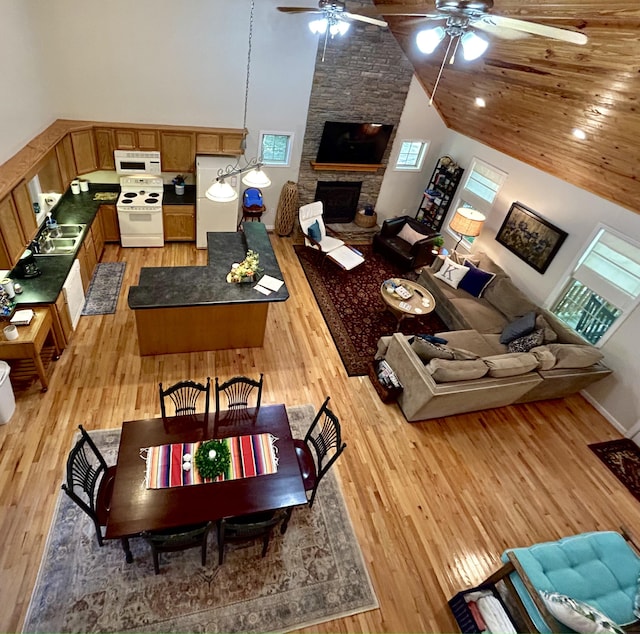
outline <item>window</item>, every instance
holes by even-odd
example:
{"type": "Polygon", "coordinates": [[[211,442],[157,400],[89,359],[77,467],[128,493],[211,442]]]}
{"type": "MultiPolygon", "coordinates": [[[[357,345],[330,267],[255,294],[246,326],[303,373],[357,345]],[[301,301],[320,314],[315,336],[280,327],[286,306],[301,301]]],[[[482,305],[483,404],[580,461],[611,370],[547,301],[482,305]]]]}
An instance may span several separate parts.
{"type": "Polygon", "coordinates": [[[425,141],[403,141],[396,162],[395,169],[399,170],[416,171],[421,170],[429,143],[425,141]]]}
{"type": "Polygon", "coordinates": [[[262,160],[265,165],[278,166],[289,166],[290,162],[291,147],[293,139],[293,134],[286,132],[261,132],[260,144],[262,160]]]}
{"type": "MultiPolygon", "coordinates": [[[[466,177],[462,185],[457,203],[450,209],[449,222],[453,217],[456,209],[462,207],[474,208],[486,215],[490,212],[501,188],[507,177],[507,173],[473,157],[466,177]]],[[[461,244],[469,248],[474,241],[475,237],[463,237],[461,244]]],[[[449,229],[450,233],[458,240],[459,235],[449,229]]]]}
{"type": "Polygon", "coordinates": [[[602,343],[637,305],[640,298],[640,245],[633,243],[627,238],[608,228],[600,227],[584,253],[577,262],[568,281],[563,287],[551,310],[561,320],[592,344],[602,343]]]}

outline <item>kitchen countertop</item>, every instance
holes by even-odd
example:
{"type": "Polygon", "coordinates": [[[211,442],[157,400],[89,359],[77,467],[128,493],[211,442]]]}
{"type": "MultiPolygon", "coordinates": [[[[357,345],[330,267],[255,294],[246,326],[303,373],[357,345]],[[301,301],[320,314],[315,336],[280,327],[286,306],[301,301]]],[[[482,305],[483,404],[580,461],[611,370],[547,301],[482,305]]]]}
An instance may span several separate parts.
{"type": "Polygon", "coordinates": [[[242,261],[246,255],[246,251],[250,249],[258,253],[260,257],[260,265],[264,273],[280,280],[284,280],[265,227],[262,223],[243,223],[244,232],[226,232],[208,233],[208,264],[204,266],[162,267],[145,267],[141,269],[138,286],[129,287],[128,306],[134,310],[143,309],[163,308],[244,303],[259,303],[285,301],[289,296],[285,283],[278,291],[266,296],[254,289],[255,283],[234,284],[225,281],[232,263],[242,261]]]}

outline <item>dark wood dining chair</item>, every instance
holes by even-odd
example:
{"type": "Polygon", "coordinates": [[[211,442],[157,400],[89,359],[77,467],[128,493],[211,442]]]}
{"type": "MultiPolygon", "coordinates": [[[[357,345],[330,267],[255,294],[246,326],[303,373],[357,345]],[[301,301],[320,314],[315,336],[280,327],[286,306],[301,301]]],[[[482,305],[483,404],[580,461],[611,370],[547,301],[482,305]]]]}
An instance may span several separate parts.
{"type": "Polygon", "coordinates": [[[224,394],[226,401],[226,410],[237,410],[246,409],[250,406],[249,402],[253,392],[257,389],[255,401],[255,410],[260,407],[263,382],[263,375],[261,372],[259,380],[255,380],[245,376],[236,376],[223,383],[219,383],[218,377],[215,378],[215,389],[216,411],[220,413],[221,409],[220,396],[224,394]]]}
{"type": "Polygon", "coordinates": [[[217,523],[218,548],[219,552],[219,565],[223,565],[225,546],[226,542],[239,542],[263,538],[262,558],[266,556],[272,532],[276,526],[287,518],[287,510],[272,511],[274,510],[248,515],[221,519],[217,523]]]}
{"type": "Polygon", "coordinates": [[[173,403],[175,416],[192,416],[196,415],[198,400],[204,392],[205,398],[204,411],[206,420],[209,414],[210,398],[210,378],[207,377],[205,385],[191,380],[186,380],[176,383],[165,390],[162,383],[159,383],[159,389],[161,412],[163,420],[167,418],[166,405],[165,401],[169,400],[173,403]]]}
{"type": "Polygon", "coordinates": [[[327,407],[331,397],[327,397],[311,424],[303,440],[294,439],[294,446],[306,490],[310,496],[308,504],[312,507],[315,499],[319,483],[347,446],[341,440],[341,429],[338,417],[327,407]]]}
{"type": "Polygon", "coordinates": [[[201,562],[202,566],[206,566],[207,539],[212,526],[212,522],[201,523],[201,524],[179,527],[157,531],[144,531],[141,535],[151,547],[154,565],[154,570],[156,575],[160,573],[159,560],[159,555],[163,552],[172,552],[184,550],[197,547],[201,547],[201,562]]]}
{"type": "Polygon", "coordinates": [[[116,470],[115,466],[107,466],[106,461],[83,426],[79,425],[81,436],[68,455],[66,471],[66,483],[62,483],[62,488],[67,494],[94,522],[98,544],[102,547],[104,538],[101,527],[106,526],[108,517],[116,470]]]}

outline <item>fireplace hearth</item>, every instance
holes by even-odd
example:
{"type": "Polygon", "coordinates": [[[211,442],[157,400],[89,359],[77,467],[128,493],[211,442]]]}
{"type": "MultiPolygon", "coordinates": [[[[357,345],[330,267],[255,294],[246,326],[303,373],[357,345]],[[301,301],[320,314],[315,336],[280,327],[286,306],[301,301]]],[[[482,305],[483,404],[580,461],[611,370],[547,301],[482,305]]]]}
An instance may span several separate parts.
{"type": "Polygon", "coordinates": [[[362,185],[362,181],[348,182],[350,181],[318,181],[314,200],[322,201],[323,205],[323,215],[325,224],[330,223],[348,223],[353,221],[357,210],[362,185]]]}

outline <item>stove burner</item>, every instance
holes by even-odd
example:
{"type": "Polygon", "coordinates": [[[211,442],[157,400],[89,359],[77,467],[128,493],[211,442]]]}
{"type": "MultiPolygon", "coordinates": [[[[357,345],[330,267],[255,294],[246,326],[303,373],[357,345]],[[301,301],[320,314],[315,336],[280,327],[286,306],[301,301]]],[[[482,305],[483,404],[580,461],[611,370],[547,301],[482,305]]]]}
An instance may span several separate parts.
{"type": "Polygon", "coordinates": [[[148,195],[152,198],[157,198],[161,195],[158,193],[151,193],[148,195]]]}
{"type": "Polygon", "coordinates": [[[121,204],[130,204],[134,201],[130,198],[125,198],[119,202],[121,202],[121,204]]]}
{"type": "Polygon", "coordinates": [[[154,204],[158,202],[157,199],[153,198],[146,198],[144,201],[145,203],[150,204],[154,204]]]}
{"type": "Polygon", "coordinates": [[[137,195],[137,193],[133,192],[128,192],[122,195],[125,198],[135,198],[137,195]]]}

